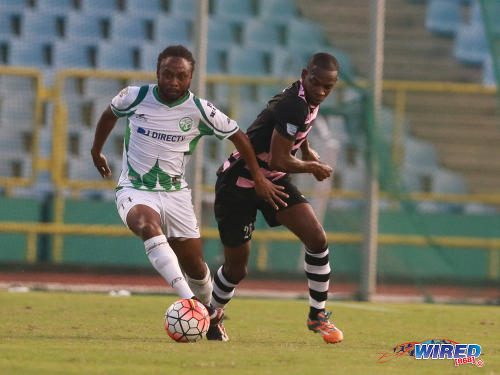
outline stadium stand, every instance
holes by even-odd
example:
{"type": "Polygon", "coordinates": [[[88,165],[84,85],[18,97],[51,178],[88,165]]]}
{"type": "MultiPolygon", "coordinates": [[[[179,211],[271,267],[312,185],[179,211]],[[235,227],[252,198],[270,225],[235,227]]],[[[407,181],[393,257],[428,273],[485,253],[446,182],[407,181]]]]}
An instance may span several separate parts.
{"type": "Polygon", "coordinates": [[[427,7],[427,11],[425,23],[427,29],[436,33],[448,36],[453,36],[457,31],[459,26],[462,21],[462,11],[460,2],[455,0],[430,0],[427,7]]]}

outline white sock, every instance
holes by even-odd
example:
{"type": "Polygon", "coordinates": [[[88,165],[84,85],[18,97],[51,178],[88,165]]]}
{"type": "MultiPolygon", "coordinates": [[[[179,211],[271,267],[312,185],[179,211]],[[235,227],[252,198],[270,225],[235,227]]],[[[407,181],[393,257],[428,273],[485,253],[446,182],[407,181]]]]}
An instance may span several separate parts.
{"type": "Polygon", "coordinates": [[[151,263],[154,267],[177,293],[182,298],[192,298],[194,295],[187,283],[181,271],[176,255],[168,243],[164,234],[150,238],[144,242],[146,253],[151,263]]]}
{"type": "Polygon", "coordinates": [[[212,286],[210,271],[207,265],[205,263],[206,269],[206,274],[204,278],[200,280],[192,279],[186,273],[186,279],[188,284],[190,288],[194,293],[195,296],[205,305],[209,305],[210,303],[212,292],[213,287],[212,286]]]}

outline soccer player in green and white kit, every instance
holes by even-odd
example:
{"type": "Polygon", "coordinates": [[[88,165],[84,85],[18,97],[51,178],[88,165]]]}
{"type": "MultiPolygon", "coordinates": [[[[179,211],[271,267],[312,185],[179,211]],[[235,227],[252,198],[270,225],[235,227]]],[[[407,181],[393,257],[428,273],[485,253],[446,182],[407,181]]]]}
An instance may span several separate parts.
{"type": "MultiPolygon", "coordinates": [[[[116,200],[118,211],[125,225],[144,241],[146,253],[153,266],[175,290],[181,298],[191,298],[195,295],[204,305],[209,305],[212,291],[210,272],[203,258],[200,234],[191,199],[191,192],[184,178],[186,164],[201,136],[214,135],[221,139],[229,138],[245,160],[256,184],[256,193],[278,209],[278,205],[286,205],[280,197],[287,198],[282,188],[271,183],[261,173],[252,147],[247,137],[239,128],[236,122],[229,118],[208,101],[196,97],[189,89],[195,64],[192,53],[183,46],[170,46],[159,54],[157,62],[157,83],[140,87],[128,86],[112,99],[110,106],[104,111],[98,123],[91,152],[94,164],[102,177],[110,177],[111,171],[101,149],[119,117],[127,117],[127,125],[124,142],[122,170],[116,190],[116,200]],[[187,275],[185,279],[179,264],[187,275]]],[[[212,321],[206,338],[225,341],[227,337],[220,321],[222,317],[222,309],[210,309],[212,321]]]]}

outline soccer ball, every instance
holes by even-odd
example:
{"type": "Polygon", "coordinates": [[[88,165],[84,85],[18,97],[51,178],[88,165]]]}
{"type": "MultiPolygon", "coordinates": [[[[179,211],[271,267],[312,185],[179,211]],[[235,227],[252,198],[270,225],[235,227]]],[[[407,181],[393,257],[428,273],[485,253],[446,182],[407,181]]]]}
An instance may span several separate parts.
{"type": "Polygon", "coordinates": [[[208,311],[202,303],[193,299],[182,299],[173,303],[166,311],[164,321],[164,326],[169,336],[174,340],[178,342],[195,342],[201,340],[205,335],[209,327],[210,320],[208,311]]]}

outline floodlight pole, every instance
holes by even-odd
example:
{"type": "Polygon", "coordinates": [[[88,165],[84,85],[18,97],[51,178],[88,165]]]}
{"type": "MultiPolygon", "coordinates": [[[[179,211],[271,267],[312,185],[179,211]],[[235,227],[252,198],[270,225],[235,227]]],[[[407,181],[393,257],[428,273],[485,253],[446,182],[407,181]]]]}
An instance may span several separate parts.
{"type": "Polygon", "coordinates": [[[372,101],[368,100],[368,105],[371,106],[374,112],[374,120],[373,125],[375,129],[369,129],[367,149],[368,157],[366,161],[366,182],[365,191],[366,213],[364,225],[364,231],[363,250],[361,274],[361,299],[367,301],[371,300],[376,289],[377,264],[378,208],[379,191],[378,174],[378,170],[379,166],[375,149],[375,144],[376,128],[379,121],[380,115],[382,92],[383,63],[384,57],[383,53],[384,45],[385,13],[385,0],[371,0],[370,19],[370,58],[371,62],[370,83],[370,93],[372,101]]]}
{"type": "MultiPolygon", "coordinates": [[[[196,10],[194,26],[195,26],[195,48],[194,55],[196,62],[196,67],[194,73],[193,81],[194,93],[199,97],[204,98],[206,91],[207,47],[208,19],[208,0],[196,0],[196,10]]],[[[202,192],[203,176],[202,172],[203,166],[203,137],[201,137],[198,143],[194,154],[193,167],[194,178],[193,187],[193,202],[194,210],[200,226],[202,217],[202,206],[203,190],[202,192]]]]}

